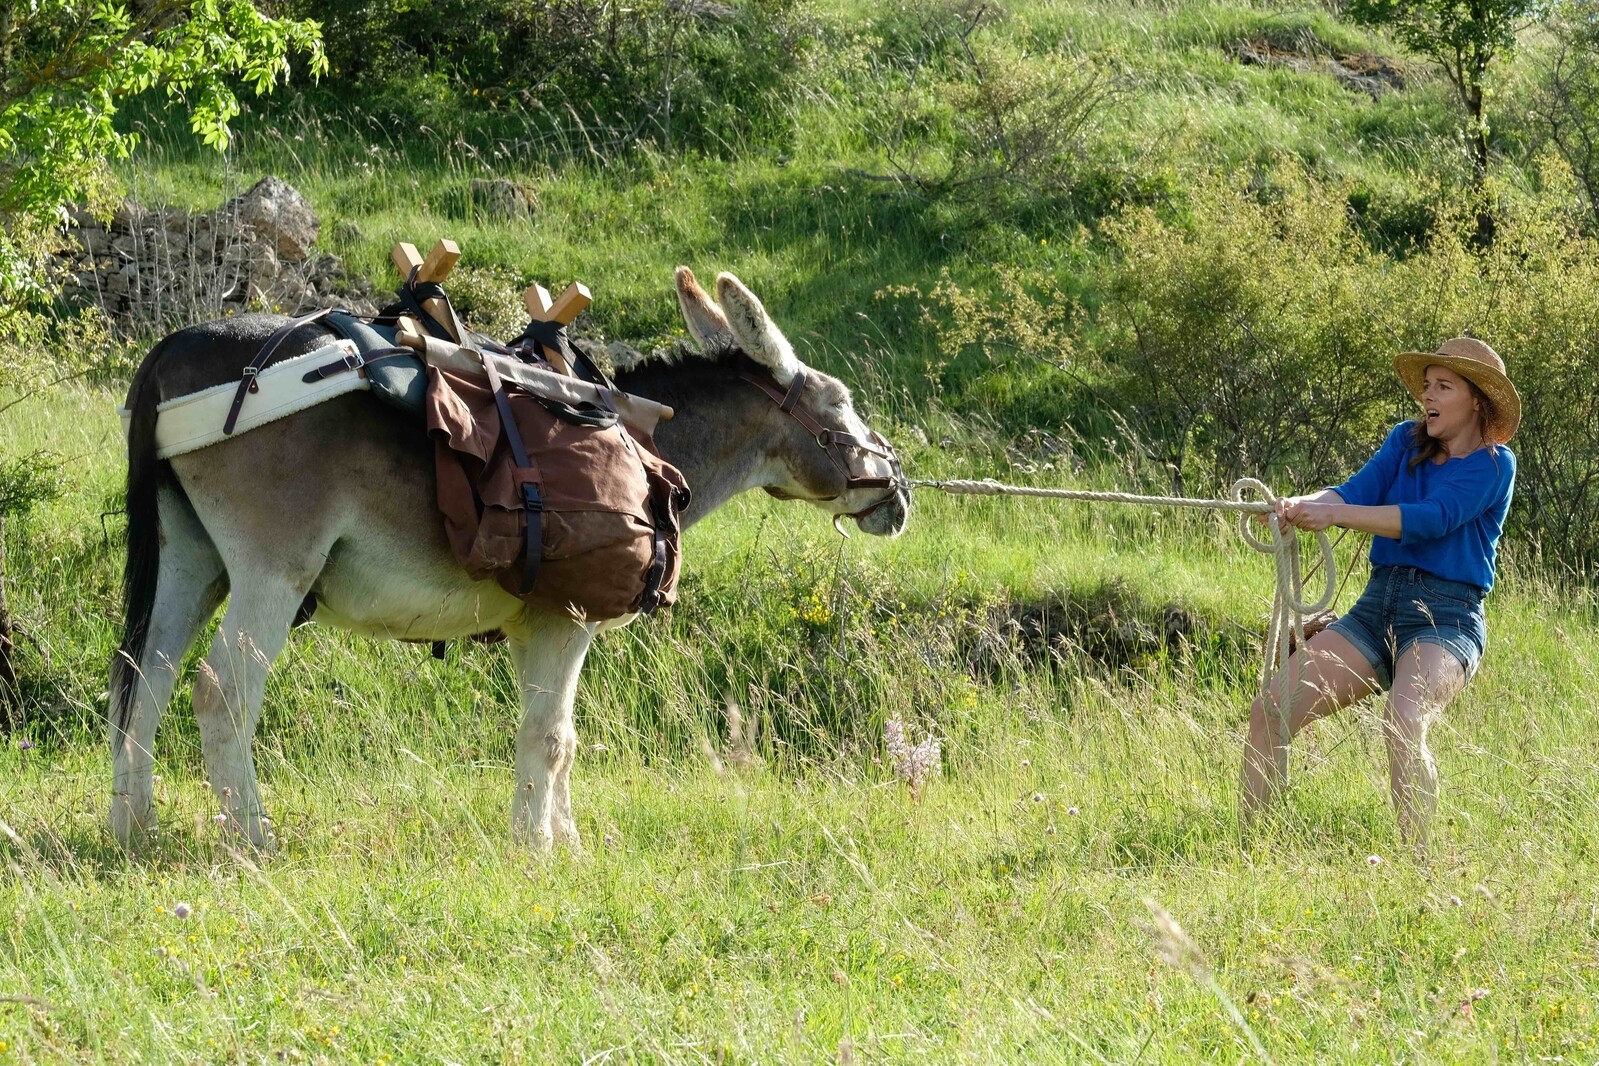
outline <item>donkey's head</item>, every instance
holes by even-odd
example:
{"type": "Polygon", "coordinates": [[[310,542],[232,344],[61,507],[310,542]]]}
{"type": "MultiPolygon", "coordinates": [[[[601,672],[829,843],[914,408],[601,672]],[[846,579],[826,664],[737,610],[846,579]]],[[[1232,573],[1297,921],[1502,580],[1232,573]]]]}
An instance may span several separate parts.
{"type": "Polygon", "coordinates": [[[701,288],[689,267],[676,269],[677,292],[688,331],[704,352],[747,357],[749,369],[739,376],[753,394],[766,394],[756,409],[766,428],[762,435],[770,444],[751,475],[753,484],[782,499],[805,499],[834,516],[835,525],[850,517],[864,533],[896,537],[904,528],[910,505],[909,491],[893,449],[881,435],[868,428],[854,410],[848,388],[834,377],[803,365],[758,298],[729,272],[717,276],[715,301],[701,288]]]}

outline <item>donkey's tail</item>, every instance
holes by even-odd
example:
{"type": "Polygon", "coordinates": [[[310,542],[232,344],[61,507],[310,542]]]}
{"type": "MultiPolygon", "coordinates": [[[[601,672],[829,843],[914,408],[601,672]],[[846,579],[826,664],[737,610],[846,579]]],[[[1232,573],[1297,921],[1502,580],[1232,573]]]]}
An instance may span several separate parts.
{"type": "Polygon", "coordinates": [[[128,465],[126,486],[127,554],[123,579],[124,634],[112,668],[111,714],[114,744],[126,728],[140,674],[140,662],[146,644],[157,591],[160,550],[158,495],[164,461],[158,458],[156,440],[157,406],[159,398],[155,372],[167,342],[165,338],[149,352],[135,376],[127,399],[130,416],[127,445],[128,465]]]}

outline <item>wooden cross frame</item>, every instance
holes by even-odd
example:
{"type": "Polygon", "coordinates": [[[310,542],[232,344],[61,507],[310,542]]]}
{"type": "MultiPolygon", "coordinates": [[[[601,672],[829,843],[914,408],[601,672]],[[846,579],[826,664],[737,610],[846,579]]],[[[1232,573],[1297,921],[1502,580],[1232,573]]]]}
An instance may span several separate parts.
{"type": "MultiPolygon", "coordinates": [[[[397,243],[391,251],[391,259],[403,279],[410,279],[414,270],[417,282],[444,282],[462,257],[457,243],[449,239],[440,239],[424,260],[415,245],[405,242],[397,243]]],[[[523,295],[523,303],[533,321],[557,323],[565,327],[592,304],[591,291],[582,282],[573,282],[553,302],[547,289],[538,283],[530,286],[523,295]]],[[[443,300],[432,298],[421,301],[423,307],[459,344],[467,338],[455,336],[454,326],[443,300]]],[[[541,345],[539,350],[557,371],[569,375],[573,371],[560,351],[541,345]]],[[[419,324],[406,317],[401,320],[401,332],[408,336],[427,332],[419,324]]]]}
{"type": "MultiPolygon", "coordinates": [[[[592,304],[591,291],[582,282],[572,282],[553,303],[548,291],[541,285],[535,283],[524,292],[523,301],[529,315],[534,321],[557,323],[564,326],[568,325],[583,311],[592,304]]],[[[541,352],[556,370],[569,376],[573,371],[559,350],[540,345],[541,352]]]]}
{"type": "MultiPolygon", "coordinates": [[[[461,257],[459,246],[452,240],[440,238],[424,260],[415,246],[406,242],[397,243],[391,253],[391,259],[403,278],[409,280],[415,269],[417,282],[443,282],[453,270],[461,257]]],[[[459,343],[464,339],[455,335],[454,327],[443,300],[434,298],[422,301],[423,308],[459,343]]]]}

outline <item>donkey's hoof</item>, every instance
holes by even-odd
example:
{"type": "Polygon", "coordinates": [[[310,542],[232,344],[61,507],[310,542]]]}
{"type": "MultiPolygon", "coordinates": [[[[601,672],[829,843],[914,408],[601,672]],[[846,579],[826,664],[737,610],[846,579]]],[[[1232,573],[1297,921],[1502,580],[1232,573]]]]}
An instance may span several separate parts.
{"type": "Polygon", "coordinates": [[[563,848],[574,855],[581,855],[586,852],[578,830],[575,824],[569,820],[565,821],[557,820],[553,824],[553,836],[554,844],[563,848]]]}
{"type": "Polygon", "coordinates": [[[264,855],[274,854],[278,849],[278,839],[272,827],[270,819],[263,816],[251,816],[235,817],[230,815],[220,814],[214,817],[222,829],[225,843],[234,848],[250,853],[264,855]]]}
{"type": "Polygon", "coordinates": [[[157,820],[153,804],[137,804],[129,796],[115,795],[112,799],[108,815],[108,826],[121,847],[130,848],[138,841],[154,833],[157,826],[157,820]]]}

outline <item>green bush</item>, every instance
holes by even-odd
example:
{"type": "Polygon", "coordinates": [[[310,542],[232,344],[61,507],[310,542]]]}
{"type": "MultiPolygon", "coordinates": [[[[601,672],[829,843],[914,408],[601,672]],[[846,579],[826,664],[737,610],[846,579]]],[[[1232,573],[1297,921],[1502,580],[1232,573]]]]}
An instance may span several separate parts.
{"type": "Polygon", "coordinates": [[[605,148],[644,139],[719,153],[743,143],[781,140],[788,132],[787,105],[810,40],[810,21],[796,0],[752,0],[736,7],[711,0],[645,0],[628,6],[591,0],[444,0],[420,5],[407,0],[290,0],[290,7],[322,20],[335,92],[414,123],[446,123],[470,111],[473,123],[493,125],[494,113],[541,116],[553,126],[579,125],[605,148]]]}
{"type": "Polygon", "coordinates": [[[1110,376],[1132,407],[1128,413],[1174,472],[1177,486],[1212,487],[1248,475],[1289,468],[1297,479],[1323,482],[1362,460],[1392,412],[1393,375],[1384,368],[1393,343],[1374,301],[1375,254],[1349,223],[1344,192],[1310,183],[1296,172],[1282,171],[1271,182],[1207,181],[1192,192],[1186,220],[1174,221],[1149,207],[1128,212],[1105,227],[1117,260],[1108,284],[1102,324],[1107,328],[1103,352],[1110,376]]]}
{"type": "Polygon", "coordinates": [[[1592,579],[1599,571],[1599,403],[1599,317],[1593,314],[1593,293],[1599,290],[1599,243],[1579,232],[1569,176],[1552,167],[1539,197],[1514,201],[1502,190],[1488,190],[1502,204],[1496,240],[1486,251],[1477,243],[1476,204],[1440,199],[1428,209],[1434,218],[1422,244],[1400,259],[1373,248],[1348,208],[1348,191],[1284,171],[1267,190],[1221,179],[1204,183],[1192,194],[1189,217],[1176,221],[1146,209],[1131,211],[1106,228],[1118,258],[1103,313],[1104,345],[1097,354],[1146,436],[1191,485],[1211,487],[1243,473],[1274,473],[1283,491],[1309,489],[1342,479],[1374,449],[1386,427],[1414,410],[1392,373],[1391,358],[1401,350],[1431,350],[1448,337],[1466,333],[1486,340],[1502,354],[1524,401],[1523,426],[1512,446],[1519,459],[1519,479],[1507,531],[1532,541],[1536,551],[1559,571],[1592,579]]]}

